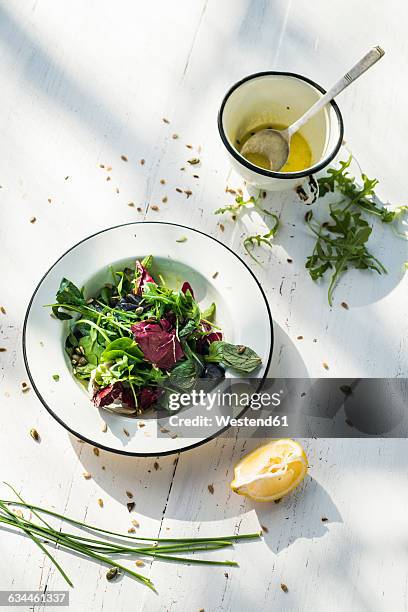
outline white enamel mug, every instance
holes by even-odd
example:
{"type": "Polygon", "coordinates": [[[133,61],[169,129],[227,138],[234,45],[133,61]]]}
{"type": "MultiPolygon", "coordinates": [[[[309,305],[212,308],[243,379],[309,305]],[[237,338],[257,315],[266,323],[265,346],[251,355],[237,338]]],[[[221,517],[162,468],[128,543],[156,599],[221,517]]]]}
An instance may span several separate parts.
{"type": "Polygon", "coordinates": [[[326,92],[323,88],[306,77],[292,73],[269,71],[254,74],[246,77],[232,86],[223,99],[218,116],[218,126],[220,135],[234,169],[250,184],[258,188],[269,191],[281,191],[295,188],[331,162],[338,152],[343,140],[343,120],[337,104],[332,101],[306,124],[300,131],[310,146],[312,154],[312,165],[307,169],[296,172],[273,172],[256,166],[244,158],[237,149],[241,137],[261,125],[276,124],[291,125],[326,92]]]}

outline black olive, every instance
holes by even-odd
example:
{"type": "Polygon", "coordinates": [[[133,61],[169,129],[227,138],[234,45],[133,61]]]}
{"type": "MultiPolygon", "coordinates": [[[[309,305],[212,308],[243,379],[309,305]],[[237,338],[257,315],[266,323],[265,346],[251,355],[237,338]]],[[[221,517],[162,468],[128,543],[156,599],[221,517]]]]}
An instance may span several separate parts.
{"type": "Polygon", "coordinates": [[[217,364],[215,364],[209,363],[211,364],[207,364],[203,375],[204,378],[216,379],[220,379],[225,378],[225,371],[223,367],[217,364]]]}

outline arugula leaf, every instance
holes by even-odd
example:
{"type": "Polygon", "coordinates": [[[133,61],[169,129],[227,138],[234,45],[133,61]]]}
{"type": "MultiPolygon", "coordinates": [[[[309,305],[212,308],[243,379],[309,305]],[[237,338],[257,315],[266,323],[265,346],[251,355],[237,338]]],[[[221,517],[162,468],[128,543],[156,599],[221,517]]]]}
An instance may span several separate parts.
{"type": "Polygon", "coordinates": [[[239,345],[235,345],[222,341],[213,341],[209,348],[209,355],[205,357],[206,362],[221,363],[238,371],[244,373],[249,373],[256,369],[262,362],[261,358],[251,349],[247,347],[239,345]]]}
{"type": "Polygon", "coordinates": [[[241,209],[255,205],[257,200],[252,195],[248,200],[244,200],[243,196],[237,195],[235,199],[235,203],[218,209],[214,211],[214,214],[223,214],[227,212],[232,213],[230,214],[236,215],[241,209]]]}
{"type": "Polygon", "coordinates": [[[187,324],[178,332],[178,336],[180,340],[188,338],[191,334],[195,332],[197,328],[197,324],[195,321],[191,320],[187,322],[187,324]]]}
{"type": "Polygon", "coordinates": [[[243,245],[249,255],[258,263],[259,263],[257,259],[252,252],[255,246],[261,246],[262,243],[271,248],[272,247],[271,240],[276,234],[278,230],[280,222],[277,215],[268,211],[264,211],[274,219],[274,223],[268,232],[262,235],[260,234],[249,236],[244,239],[243,245]]]}
{"type": "Polygon", "coordinates": [[[151,255],[147,256],[141,261],[142,266],[148,270],[150,273],[153,263],[153,256],[151,255]]]}
{"type": "Polygon", "coordinates": [[[316,280],[324,276],[327,270],[333,270],[328,290],[328,300],[330,307],[333,302],[333,292],[340,276],[351,267],[362,269],[372,269],[381,274],[387,272],[383,265],[367,250],[366,244],[373,230],[359,212],[349,212],[347,208],[342,209],[331,206],[330,211],[331,223],[316,224],[312,222],[313,215],[310,210],[306,216],[306,222],[317,238],[312,254],[307,259],[305,266],[308,270],[312,279],[316,280]]]}

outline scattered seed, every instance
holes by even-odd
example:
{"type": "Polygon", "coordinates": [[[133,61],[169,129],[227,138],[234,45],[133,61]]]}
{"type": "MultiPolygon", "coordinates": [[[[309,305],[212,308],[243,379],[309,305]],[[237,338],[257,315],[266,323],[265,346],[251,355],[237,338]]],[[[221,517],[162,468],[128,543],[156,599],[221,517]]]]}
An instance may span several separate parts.
{"type": "Polygon", "coordinates": [[[128,429],[127,431],[124,427],[123,429],[123,433],[128,437],[130,437],[130,435],[128,431],[128,429]]]}
{"type": "Polygon", "coordinates": [[[91,477],[91,473],[90,473],[86,471],[87,472],[83,472],[83,475],[84,479],[88,480],[91,479],[92,475],[91,477]]]}
{"type": "Polygon", "coordinates": [[[298,338],[296,339],[300,340],[303,340],[305,338],[301,335],[296,337],[298,338]]]}
{"type": "Polygon", "coordinates": [[[117,567],[113,567],[109,569],[106,574],[106,579],[109,581],[115,580],[119,573],[119,569],[117,567]]]}
{"type": "Polygon", "coordinates": [[[178,188],[176,188],[176,191],[180,193],[184,192],[181,190],[183,189],[178,188]]]}
{"type": "Polygon", "coordinates": [[[93,447],[93,452],[95,456],[99,456],[100,452],[99,448],[95,447],[93,447]]]}
{"type": "Polygon", "coordinates": [[[186,144],[185,146],[189,149],[193,149],[193,146],[190,144],[186,144]]]}
{"type": "Polygon", "coordinates": [[[116,186],[115,190],[118,195],[120,192],[119,188],[117,187],[116,186]]]}
{"type": "Polygon", "coordinates": [[[8,349],[4,347],[0,347],[0,352],[6,352],[7,350],[8,349]]]}
{"type": "Polygon", "coordinates": [[[141,428],[145,427],[146,424],[142,422],[141,421],[138,425],[140,429],[141,428]]]}
{"type": "Polygon", "coordinates": [[[132,499],[133,497],[133,493],[129,491],[126,491],[126,494],[129,499],[132,499]]]}
{"type": "Polygon", "coordinates": [[[150,209],[154,211],[158,211],[160,210],[158,206],[157,205],[153,205],[149,208],[152,208],[150,209]]]}
{"type": "Polygon", "coordinates": [[[66,176],[64,180],[66,181],[67,180],[71,177],[67,176],[66,176]]]}
{"type": "Polygon", "coordinates": [[[342,393],[347,396],[352,394],[352,390],[351,386],[347,385],[341,385],[339,388],[342,393]]]}
{"type": "Polygon", "coordinates": [[[219,223],[219,227],[222,232],[224,232],[225,228],[225,226],[221,223],[219,223]]]}
{"type": "Polygon", "coordinates": [[[181,167],[180,170],[181,171],[185,171],[185,167],[181,167]]]}
{"type": "Polygon", "coordinates": [[[109,177],[108,175],[106,178],[106,181],[110,181],[111,179],[110,175],[109,177]]]}
{"type": "Polygon", "coordinates": [[[30,435],[34,440],[38,442],[40,439],[40,437],[36,429],[35,428],[31,428],[33,429],[30,429],[30,435]]]}
{"type": "Polygon", "coordinates": [[[346,302],[342,302],[341,305],[344,309],[348,310],[349,308],[348,304],[346,302]]]}
{"type": "Polygon", "coordinates": [[[141,159],[140,162],[141,165],[144,165],[145,163],[145,159],[141,159]]]}
{"type": "Polygon", "coordinates": [[[1,313],[5,315],[6,313],[6,308],[5,310],[4,306],[0,306],[0,309],[1,313]]]}
{"type": "Polygon", "coordinates": [[[164,185],[166,183],[165,179],[160,179],[160,184],[164,185]]]}
{"type": "Polygon", "coordinates": [[[209,493],[213,495],[214,493],[214,488],[213,484],[209,484],[208,487],[208,489],[209,493]]]}
{"type": "Polygon", "coordinates": [[[35,218],[34,216],[30,218],[30,223],[32,223],[32,224],[36,222],[36,216],[35,218]]]}
{"type": "Polygon", "coordinates": [[[174,139],[178,139],[179,137],[180,136],[176,133],[174,133],[173,135],[172,133],[172,138],[174,139]]]}
{"type": "Polygon", "coordinates": [[[138,528],[140,526],[139,522],[135,519],[134,518],[131,522],[134,527],[138,528]]]}
{"type": "Polygon", "coordinates": [[[160,428],[161,433],[169,433],[169,430],[164,428],[160,428]]]}
{"type": "Polygon", "coordinates": [[[156,471],[159,470],[159,464],[156,460],[156,462],[154,462],[154,468],[156,471]]]}
{"type": "Polygon", "coordinates": [[[321,520],[323,522],[327,522],[328,520],[328,518],[326,517],[322,517],[321,520]]]}
{"type": "Polygon", "coordinates": [[[286,584],[283,583],[282,582],[280,586],[283,592],[288,593],[289,590],[286,584]]]}
{"type": "Polygon", "coordinates": [[[279,504],[281,502],[282,498],[279,498],[275,500],[274,501],[275,504],[279,504]]]}
{"type": "Polygon", "coordinates": [[[168,199],[165,195],[162,199],[162,203],[167,203],[168,199]]]}
{"type": "Polygon", "coordinates": [[[178,437],[178,434],[176,433],[171,433],[170,435],[171,439],[174,439],[178,437]]]}
{"type": "Polygon", "coordinates": [[[200,163],[200,159],[198,158],[192,158],[188,160],[187,160],[190,165],[195,165],[200,163]]]}
{"type": "Polygon", "coordinates": [[[22,392],[25,393],[29,391],[30,389],[30,388],[25,382],[22,387],[22,392]]]}
{"type": "Polygon", "coordinates": [[[187,199],[192,195],[192,191],[190,190],[185,190],[184,193],[186,194],[187,198],[187,199]]]}
{"type": "Polygon", "coordinates": [[[266,533],[270,532],[269,531],[267,527],[263,525],[261,525],[262,530],[266,533]]]}
{"type": "Polygon", "coordinates": [[[293,263],[293,260],[291,258],[287,258],[287,262],[289,263],[293,263]]]}
{"type": "Polygon", "coordinates": [[[242,345],[238,347],[237,352],[239,354],[243,354],[245,352],[246,348],[244,345],[242,345]]]}
{"type": "Polygon", "coordinates": [[[51,203],[52,203],[52,199],[50,198],[48,198],[48,202],[51,203]]]}
{"type": "Polygon", "coordinates": [[[235,195],[237,194],[235,193],[237,193],[235,189],[231,188],[230,188],[227,186],[225,190],[225,192],[235,195]]]}
{"type": "Polygon", "coordinates": [[[324,363],[322,364],[324,368],[324,369],[329,370],[329,366],[326,362],[322,362],[324,363]]]}
{"type": "Polygon", "coordinates": [[[231,217],[233,221],[236,221],[237,217],[234,213],[231,217]]]}
{"type": "Polygon", "coordinates": [[[169,124],[170,124],[170,122],[167,118],[163,117],[162,120],[164,123],[169,124]]]}
{"type": "Polygon", "coordinates": [[[142,212],[142,208],[141,207],[137,207],[137,211],[140,212],[142,212]]]}
{"type": "Polygon", "coordinates": [[[108,172],[112,171],[112,167],[110,166],[109,165],[106,169],[107,173],[108,172]]]}
{"type": "Polygon", "coordinates": [[[105,421],[102,425],[101,430],[104,433],[106,433],[108,428],[107,424],[105,421]]]}
{"type": "Polygon", "coordinates": [[[219,273],[218,271],[216,272],[212,275],[213,280],[214,279],[216,279],[219,273]]]}
{"type": "Polygon", "coordinates": [[[23,388],[27,387],[28,386],[26,382],[22,382],[21,384],[23,388]]]}
{"type": "Polygon", "coordinates": [[[187,241],[187,237],[185,236],[183,236],[176,240],[177,243],[183,243],[187,241]]]}
{"type": "Polygon", "coordinates": [[[99,167],[103,169],[105,168],[104,164],[100,164],[99,167]]]}
{"type": "Polygon", "coordinates": [[[146,564],[143,561],[139,560],[138,559],[135,563],[136,566],[138,567],[142,567],[146,564]]]}
{"type": "Polygon", "coordinates": [[[127,507],[129,514],[133,510],[135,506],[135,502],[129,502],[125,505],[127,505],[127,507]]]}
{"type": "Polygon", "coordinates": [[[128,529],[128,533],[135,533],[135,529],[136,528],[132,527],[128,529]]]}
{"type": "Polygon", "coordinates": [[[199,175],[195,174],[192,176],[197,179],[199,179],[199,175]]]}
{"type": "Polygon", "coordinates": [[[121,155],[121,160],[125,162],[129,161],[128,160],[128,159],[125,155],[121,155]]]}
{"type": "Polygon", "coordinates": [[[104,505],[104,503],[102,499],[100,497],[98,500],[98,505],[102,508],[104,505]]]}

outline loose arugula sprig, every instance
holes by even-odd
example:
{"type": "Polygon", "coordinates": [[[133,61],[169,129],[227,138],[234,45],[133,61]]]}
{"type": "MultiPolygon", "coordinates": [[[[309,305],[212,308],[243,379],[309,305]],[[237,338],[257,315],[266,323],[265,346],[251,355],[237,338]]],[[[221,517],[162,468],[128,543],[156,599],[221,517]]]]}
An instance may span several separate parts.
{"type": "Polygon", "coordinates": [[[256,246],[266,245],[271,248],[272,246],[271,241],[278,231],[280,223],[279,217],[275,214],[263,208],[259,204],[261,189],[256,198],[253,196],[246,200],[240,195],[236,196],[234,204],[228,205],[218,209],[213,214],[223,214],[228,212],[231,213],[234,218],[245,208],[255,208],[259,212],[272,218],[273,224],[269,231],[263,234],[256,234],[247,236],[244,238],[243,245],[248,254],[255,261],[259,263],[258,259],[254,256],[253,251],[256,246]]]}
{"type": "MultiPolygon", "coordinates": [[[[348,268],[371,269],[380,274],[387,273],[386,269],[380,261],[369,252],[366,245],[372,232],[372,228],[362,216],[362,212],[377,216],[384,223],[391,224],[399,220],[408,210],[408,206],[402,206],[392,211],[379,204],[375,196],[375,188],[378,183],[378,179],[370,179],[363,173],[361,174],[362,186],[357,185],[355,177],[351,176],[348,170],[352,160],[351,155],[347,161],[340,161],[339,168],[330,168],[326,176],[318,179],[319,187],[319,197],[323,197],[329,193],[339,193],[343,197],[338,201],[329,205],[329,214],[330,220],[320,224],[314,221],[312,211],[306,212],[305,219],[310,229],[317,237],[313,252],[307,259],[305,266],[308,270],[313,281],[323,277],[328,270],[332,271],[328,292],[329,306],[333,304],[333,292],[340,277],[348,268]]],[[[394,231],[402,237],[406,236],[393,226],[394,231]]]]}
{"type": "Polygon", "coordinates": [[[340,275],[351,267],[362,269],[373,269],[380,274],[388,272],[384,266],[367,249],[366,244],[373,230],[366,221],[361,217],[361,213],[357,212],[352,213],[344,209],[330,208],[331,223],[317,224],[312,222],[313,215],[310,210],[306,216],[306,221],[310,229],[317,237],[316,243],[312,253],[307,259],[306,266],[313,280],[319,279],[329,270],[333,270],[328,290],[328,297],[329,305],[332,305],[333,292],[340,275]]]}

